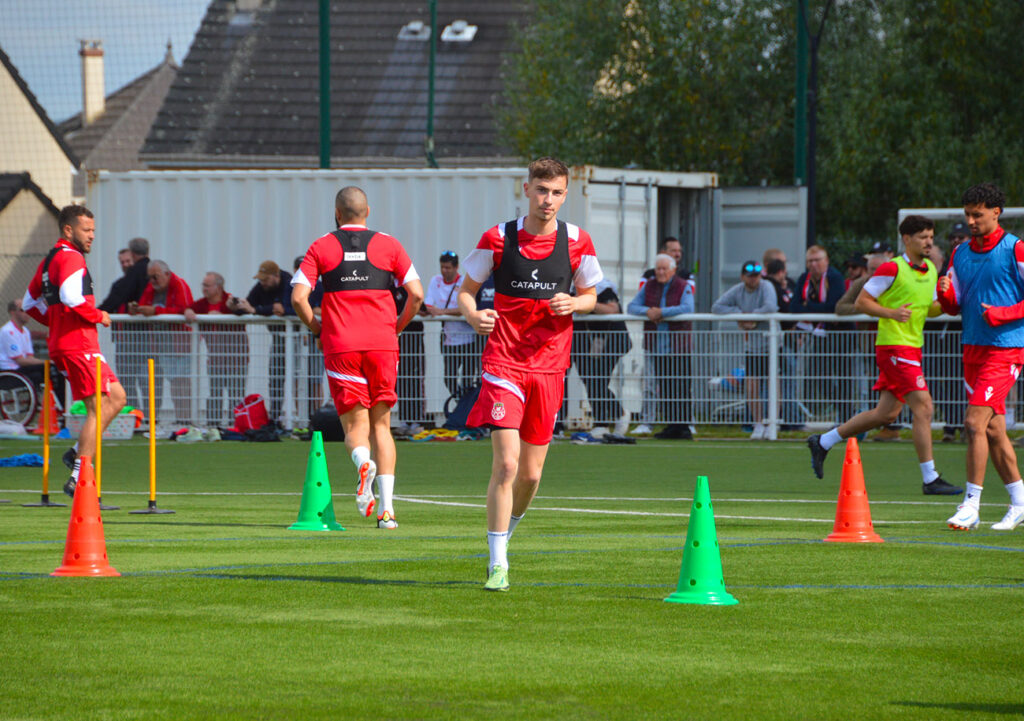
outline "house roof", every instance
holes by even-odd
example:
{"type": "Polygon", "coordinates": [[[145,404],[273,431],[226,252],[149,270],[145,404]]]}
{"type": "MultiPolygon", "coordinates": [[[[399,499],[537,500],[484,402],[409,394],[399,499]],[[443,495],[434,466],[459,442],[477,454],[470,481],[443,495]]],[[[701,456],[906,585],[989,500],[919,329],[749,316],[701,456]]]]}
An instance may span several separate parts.
{"type": "Polygon", "coordinates": [[[138,169],[143,167],[138,157],[144,141],[173,81],[178,68],[169,47],[161,63],[105,98],[104,112],[94,121],[83,128],[81,112],[60,123],[57,129],[81,159],[83,168],[118,170],[138,169]]]}
{"type": "MultiPolygon", "coordinates": [[[[315,165],[319,154],[318,6],[305,0],[262,1],[254,11],[239,11],[234,0],[213,0],[143,148],[143,159],[152,166],[223,164],[239,166],[315,165]]],[[[429,42],[398,39],[399,30],[410,21],[430,22],[426,0],[355,0],[331,5],[332,158],[335,164],[377,165],[423,163],[427,119],[429,42]]],[[[517,26],[526,22],[526,0],[439,0],[434,123],[435,157],[450,164],[477,162],[507,163],[515,158],[496,136],[495,109],[502,101],[502,57],[517,26]],[[478,27],[474,40],[467,43],[442,42],[441,30],[458,18],[478,27]]]]}
{"type": "Polygon", "coordinates": [[[0,62],[6,69],[27,100],[43,124],[50,133],[75,168],[80,167],[80,160],[50,119],[6,53],[0,47],[0,62]]]}
{"type": "Polygon", "coordinates": [[[4,210],[23,189],[32,192],[55,218],[59,216],[59,210],[48,196],[32,181],[29,172],[21,173],[0,173],[0,213],[4,210]]]}

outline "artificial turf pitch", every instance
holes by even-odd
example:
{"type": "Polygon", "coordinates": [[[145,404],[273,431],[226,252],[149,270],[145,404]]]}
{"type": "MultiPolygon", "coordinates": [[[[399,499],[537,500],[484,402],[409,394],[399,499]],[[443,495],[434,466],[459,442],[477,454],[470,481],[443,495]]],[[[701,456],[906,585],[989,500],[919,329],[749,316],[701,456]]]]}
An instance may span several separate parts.
{"type": "MultiPolygon", "coordinates": [[[[642,442],[633,447],[552,445],[539,496],[510,543],[510,593],[483,592],[487,560],[483,501],[490,461],[489,442],[399,444],[397,531],[379,531],[354,509],[354,474],[342,444],[326,444],[335,508],[344,533],[287,531],[298,511],[308,445],[290,440],[274,444],[160,444],[157,505],[177,511],[167,516],[128,515],[147,504],[147,447],[139,442],[103,446],[103,499],[123,508],[103,514],[108,555],[121,578],[50,578],[62,559],[70,509],[21,508],[39,497],[40,468],[0,470],[0,542],[0,719],[869,719],[1007,718],[1024,715],[1024,633],[1024,527],[1008,534],[988,530],[1004,513],[1007,497],[991,471],[983,501],[981,530],[963,534],[945,528],[956,501],[924,496],[911,444],[861,444],[875,529],[887,540],[881,544],[822,543],[833,524],[843,448],[829,455],[825,482],[814,479],[803,443],[642,442]],[[726,607],[669,604],[662,600],[676,588],[696,476],[709,476],[726,587],[740,604],[726,607]]],[[[962,480],[964,446],[937,446],[937,464],[949,481],[962,480]]],[[[0,457],[38,450],[37,443],[0,441],[0,457]]],[[[55,445],[52,487],[57,501],[65,474],[55,445]]]]}

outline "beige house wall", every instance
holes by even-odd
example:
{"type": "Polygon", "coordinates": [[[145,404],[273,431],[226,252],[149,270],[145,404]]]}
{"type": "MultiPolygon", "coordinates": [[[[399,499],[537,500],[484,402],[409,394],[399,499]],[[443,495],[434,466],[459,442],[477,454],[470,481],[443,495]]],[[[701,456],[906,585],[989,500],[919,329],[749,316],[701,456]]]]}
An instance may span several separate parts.
{"type": "MultiPolygon", "coordinates": [[[[0,213],[0,305],[0,324],[8,322],[6,307],[9,301],[23,296],[36,269],[58,238],[57,220],[31,191],[23,190],[0,213]]],[[[33,322],[33,328],[42,328],[33,322]]]]}
{"type": "Polygon", "coordinates": [[[4,67],[0,65],[0,104],[4,111],[0,114],[0,172],[29,172],[33,180],[59,209],[72,201],[72,165],[62,149],[35,111],[21,90],[4,67]]]}

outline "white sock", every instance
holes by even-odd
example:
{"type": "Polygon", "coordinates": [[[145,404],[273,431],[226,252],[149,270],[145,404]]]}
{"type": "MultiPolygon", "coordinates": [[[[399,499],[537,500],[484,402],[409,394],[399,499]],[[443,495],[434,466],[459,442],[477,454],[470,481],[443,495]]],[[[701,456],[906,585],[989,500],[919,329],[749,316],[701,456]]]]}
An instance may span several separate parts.
{"type": "Polygon", "coordinates": [[[490,560],[488,566],[489,569],[496,565],[501,566],[506,569],[508,568],[507,552],[508,532],[496,532],[488,531],[487,534],[490,560]]]}
{"type": "Polygon", "coordinates": [[[837,427],[822,435],[819,442],[823,449],[827,451],[843,440],[838,431],[838,427],[837,427]]]}
{"type": "Polygon", "coordinates": [[[79,451],[79,444],[76,440],[76,442],[73,447],[73,449],[77,455],[79,451]]]}
{"type": "Polygon", "coordinates": [[[81,458],[76,458],[73,469],[71,475],[75,479],[76,483],[79,477],[81,465],[81,458]]]}
{"type": "Polygon", "coordinates": [[[969,482],[965,484],[966,488],[964,500],[964,504],[972,507],[977,510],[980,509],[980,499],[983,487],[969,482]]]}
{"type": "Polygon", "coordinates": [[[393,474],[380,474],[376,476],[379,498],[378,515],[382,515],[384,511],[389,511],[394,518],[393,499],[393,492],[395,477],[393,474]]]}
{"type": "Polygon", "coordinates": [[[930,460],[919,464],[921,471],[924,484],[929,484],[939,477],[939,475],[935,470],[934,460],[930,460]]]}
{"type": "Polygon", "coordinates": [[[351,454],[351,458],[357,469],[358,470],[362,465],[370,460],[371,456],[369,448],[361,446],[354,449],[351,454]]]}
{"type": "Polygon", "coordinates": [[[525,514],[525,511],[524,514],[519,516],[511,515],[510,520],[508,532],[508,538],[510,539],[515,529],[518,524],[522,519],[525,514]]]}
{"type": "Polygon", "coordinates": [[[1024,481],[1020,480],[1013,483],[1004,485],[1010,496],[1011,505],[1016,506],[1024,506],[1024,481]]]}

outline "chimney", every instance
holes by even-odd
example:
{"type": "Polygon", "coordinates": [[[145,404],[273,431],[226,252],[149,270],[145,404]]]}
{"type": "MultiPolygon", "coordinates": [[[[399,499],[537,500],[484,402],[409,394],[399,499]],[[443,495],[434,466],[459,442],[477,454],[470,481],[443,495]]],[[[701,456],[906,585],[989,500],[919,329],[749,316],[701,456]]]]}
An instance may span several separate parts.
{"type": "Polygon", "coordinates": [[[83,126],[87,126],[96,120],[105,111],[105,100],[103,50],[101,40],[81,40],[80,54],[82,63],[83,110],[82,114],[83,126]]]}

